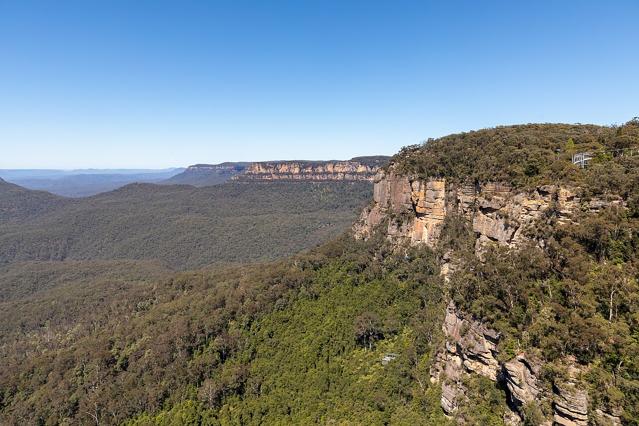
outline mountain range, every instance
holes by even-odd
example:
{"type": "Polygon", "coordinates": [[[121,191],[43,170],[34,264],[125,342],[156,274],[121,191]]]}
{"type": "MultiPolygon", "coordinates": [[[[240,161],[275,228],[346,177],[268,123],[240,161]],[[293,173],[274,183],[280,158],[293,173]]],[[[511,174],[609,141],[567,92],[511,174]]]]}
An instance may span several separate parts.
{"type": "MultiPolygon", "coordinates": [[[[402,149],[386,165],[290,162],[250,164],[224,182],[214,186],[135,184],[87,198],[69,199],[0,181],[0,422],[4,424],[227,425],[231,424],[590,425],[637,425],[639,417],[639,159],[639,120],[619,126],[536,124],[497,127],[446,136],[402,149]],[[589,156],[587,164],[573,161],[576,153],[589,156]]],[[[198,166],[214,176],[221,170],[198,166]]]]}
{"type": "Polygon", "coordinates": [[[77,198],[90,196],[113,190],[131,183],[153,183],[169,185],[177,184],[201,187],[221,184],[232,179],[251,180],[259,179],[264,180],[292,179],[305,180],[371,180],[376,171],[388,161],[390,157],[382,156],[359,157],[344,161],[309,161],[305,160],[295,161],[248,162],[226,162],[218,164],[197,164],[184,168],[177,168],[158,170],[115,169],[59,170],[24,169],[18,170],[0,170],[0,177],[6,180],[29,189],[42,190],[58,195],[77,198]],[[282,168],[298,167],[291,173],[285,173],[282,168]],[[269,168],[268,177],[265,172],[269,168]]]}

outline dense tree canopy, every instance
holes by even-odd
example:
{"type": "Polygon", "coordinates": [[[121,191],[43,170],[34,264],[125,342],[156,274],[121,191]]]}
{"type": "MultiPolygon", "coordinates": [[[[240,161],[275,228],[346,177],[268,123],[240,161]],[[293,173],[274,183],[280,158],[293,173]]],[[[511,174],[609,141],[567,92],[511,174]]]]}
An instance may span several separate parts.
{"type": "Polygon", "coordinates": [[[218,263],[272,260],[309,248],[338,235],[352,223],[361,207],[369,201],[373,186],[368,182],[292,182],[230,183],[202,188],[173,185],[133,184],[114,191],[82,199],[66,199],[42,192],[25,190],[10,184],[0,185],[0,264],[13,261],[48,260],[104,260],[117,259],[160,260],[173,269],[195,268],[218,263]]]}
{"type": "Polygon", "coordinates": [[[392,159],[398,172],[425,177],[445,177],[452,181],[465,182],[503,182],[519,187],[528,187],[541,184],[557,183],[589,186],[591,190],[601,192],[620,189],[629,195],[639,182],[636,169],[639,162],[639,151],[630,156],[630,152],[610,152],[624,148],[639,148],[639,119],[634,119],[622,126],[612,127],[589,125],[547,124],[533,124],[499,127],[451,135],[436,139],[430,139],[423,144],[406,147],[392,159]],[[582,171],[572,164],[571,157],[578,152],[589,152],[597,154],[590,169],[582,171]],[[623,178],[626,173],[631,173],[633,177],[623,178]]]}
{"type": "MultiPolygon", "coordinates": [[[[74,324],[42,322],[33,325],[25,321],[29,318],[5,318],[25,323],[23,332],[5,338],[2,347],[3,364],[0,377],[3,421],[56,423],[72,420],[118,423],[130,418],[134,424],[160,423],[177,418],[207,419],[211,424],[306,423],[340,421],[383,423],[395,420],[421,423],[442,420],[437,399],[437,389],[428,383],[428,368],[433,350],[441,339],[439,327],[443,301],[435,256],[425,251],[413,253],[410,263],[380,247],[379,242],[359,243],[347,236],[306,254],[272,264],[179,274],[169,279],[135,283],[133,276],[112,277],[101,285],[77,282],[64,291],[84,297],[86,309],[75,313],[74,324]],[[382,358],[391,352],[398,357],[383,365],[382,358]],[[362,345],[361,332],[368,337],[362,345]]],[[[39,301],[24,301],[26,311],[39,301]]]]}

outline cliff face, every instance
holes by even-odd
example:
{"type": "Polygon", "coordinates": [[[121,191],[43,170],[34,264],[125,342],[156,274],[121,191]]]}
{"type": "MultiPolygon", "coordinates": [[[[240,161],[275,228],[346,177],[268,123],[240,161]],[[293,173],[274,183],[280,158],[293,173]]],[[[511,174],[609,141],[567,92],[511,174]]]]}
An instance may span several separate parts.
{"type": "MultiPolygon", "coordinates": [[[[623,204],[622,199],[579,199],[576,189],[546,185],[526,191],[517,191],[507,185],[492,183],[476,186],[450,184],[443,179],[422,179],[396,174],[391,166],[390,171],[377,173],[375,180],[373,205],[363,211],[354,228],[356,238],[366,239],[375,232],[383,232],[395,246],[424,244],[433,248],[437,248],[445,219],[452,214],[465,219],[475,233],[475,254],[480,260],[488,245],[495,244],[515,249],[528,239],[526,230],[551,209],[561,223],[571,222],[577,212],[596,212],[606,207],[623,204]]],[[[527,406],[543,407],[544,424],[580,426],[596,420],[600,424],[621,424],[617,413],[607,413],[592,405],[589,397],[579,378],[583,371],[571,358],[562,362],[568,369],[567,377],[553,381],[551,390],[540,386],[543,361],[533,354],[521,353],[508,361],[500,361],[498,346],[501,338],[500,334],[462,312],[450,301],[442,327],[446,342],[437,355],[431,370],[431,382],[440,384],[442,389],[441,406],[446,414],[453,417],[465,400],[464,377],[475,374],[497,382],[506,394],[511,412],[504,420],[509,424],[518,424],[523,421],[527,406]]],[[[442,260],[442,273],[446,279],[455,262],[454,253],[445,253],[442,260]]],[[[542,248],[545,241],[534,241],[542,248]]]]}
{"type": "Polygon", "coordinates": [[[464,316],[451,302],[448,306],[444,322],[442,326],[446,340],[445,347],[440,350],[431,371],[431,382],[441,384],[442,389],[441,406],[447,415],[454,417],[458,407],[465,403],[464,378],[471,374],[477,374],[500,384],[507,396],[512,413],[504,419],[507,424],[519,424],[524,417],[525,409],[531,405],[536,406],[545,418],[543,425],[587,426],[590,420],[596,419],[600,424],[621,425],[619,416],[596,409],[592,419],[588,415],[592,409],[586,389],[580,381],[580,376],[585,373],[584,368],[578,366],[572,358],[568,357],[562,362],[567,368],[566,377],[554,379],[551,391],[540,386],[543,362],[531,354],[519,353],[512,359],[505,362],[498,361],[499,351],[497,347],[501,337],[497,332],[478,322],[464,316]]]}
{"type": "Polygon", "coordinates": [[[388,226],[383,230],[391,241],[410,244],[425,244],[431,247],[436,247],[446,216],[453,214],[459,215],[470,222],[476,237],[475,247],[478,256],[490,242],[510,247],[516,247],[526,240],[526,229],[550,209],[554,209],[560,223],[569,221],[577,211],[596,212],[607,206],[623,204],[620,199],[606,200],[583,200],[577,197],[574,189],[545,185],[526,192],[519,192],[504,184],[492,183],[477,186],[448,184],[444,179],[416,179],[396,174],[392,170],[388,173],[380,172],[375,176],[374,197],[373,205],[363,211],[360,220],[354,227],[356,238],[366,239],[388,218],[388,226]]]}
{"type": "Polygon", "coordinates": [[[381,162],[364,162],[356,160],[351,160],[347,161],[334,161],[318,162],[296,161],[270,162],[260,162],[251,164],[244,173],[235,177],[234,180],[247,181],[297,180],[327,181],[331,180],[360,181],[372,181],[382,164],[381,162]]]}

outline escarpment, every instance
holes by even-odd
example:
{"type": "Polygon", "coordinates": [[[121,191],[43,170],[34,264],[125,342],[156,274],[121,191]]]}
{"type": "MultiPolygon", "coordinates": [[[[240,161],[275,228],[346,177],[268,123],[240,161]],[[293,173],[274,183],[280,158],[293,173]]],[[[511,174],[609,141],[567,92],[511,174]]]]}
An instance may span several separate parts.
{"type": "Polygon", "coordinates": [[[375,175],[381,167],[387,164],[389,157],[383,156],[370,156],[368,157],[357,157],[344,161],[308,161],[304,160],[296,161],[246,162],[228,162],[217,164],[197,164],[190,166],[183,172],[162,182],[166,184],[188,184],[196,186],[208,186],[226,182],[230,180],[242,182],[265,181],[372,181],[375,175]]]}
{"type": "Polygon", "coordinates": [[[319,162],[301,161],[263,162],[252,163],[241,175],[237,175],[233,180],[244,181],[270,181],[279,180],[302,181],[373,181],[375,175],[389,158],[381,157],[367,157],[357,158],[346,161],[323,161],[319,162]]]}
{"type": "MultiPolygon", "coordinates": [[[[544,239],[533,236],[532,229],[537,222],[552,216],[556,225],[573,223],[579,215],[595,214],[611,207],[624,205],[622,198],[615,196],[586,198],[580,197],[578,188],[556,185],[543,185],[520,191],[506,184],[490,182],[476,185],[452,183],[443,178],[413,177],[397,173],[392,165],[375,176],[374,199],[372,205],[363,211],[353,230],[356,238],[367,239],[377,232],[382,232],[396,248],[423,244],[438,250],[446,219],[453,216],[461,218],[473,232],[475,257],[481,261],[490,246],[517,249],[530,241],[541,250],[548,243],[544,239]]],[[[619,413],[608,411],[589,395],[583,379],[588,367],[579,364],[572,357],[566,357],[560,362],[568,370],[563,376],[550,379],[543,377],[545,362],[538,352],[521,350],[513,356],[506,355],[500,347],[504,337],[499,332],[460,309],[450,299],[442,326],[445,342],[436,354],[430,373],[431,383],[441,387],[441,407],[447,415],[463,423],[455,414],[466,402],[465,379],[474,376],[484,377],[497,384],[505,393],[510,412],[504,415],[505,424],[520,424],[534,414],[539,424],[577,426],[592,424],[621,424],[619,413]]],[[[441,256],[442,275],[447,278],[457,266],[454,251],[446,250],[441,256]]]]}
{"type": "Polygon", "coordinates": [[[594,213],[612,205],[623,205],[622,200],[617,197],[607,200],[598,198],[587,200],[577,197],[575,189],[551,185],[544,185],[528,191],[516,191],[508,185],[490,182],[485,184],[469,185],[448,184],[445,179],[435,178],[421,179],[395,174],[392,169],[388,172],[380,172],[375,177],[374,198],[372,206],[365,209],[354,228],[356,238],[368,238],[383,222],[388,221],[385,231],[389,240],[398,244],[405,243],[413,245],[423,243],[434,248],[437,244],[446,217],[453,214],[462,216],[471,224],[476,237],[476,254],[480,253],[491,242],[513,248],[527,240],[526,229],[551,209],[556,215],[559,223],[568,222],[575,213],[584,211],[594,213]]]}

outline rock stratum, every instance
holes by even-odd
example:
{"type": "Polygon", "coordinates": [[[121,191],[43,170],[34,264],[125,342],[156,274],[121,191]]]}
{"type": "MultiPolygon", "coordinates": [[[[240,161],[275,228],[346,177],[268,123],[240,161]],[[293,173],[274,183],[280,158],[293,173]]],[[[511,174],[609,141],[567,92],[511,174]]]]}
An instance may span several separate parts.
{"type": "Polygon", "coordinates": [[[372,182],[376,174],[388,161],[390,157],[380,156],[371,156],[367,157],[358,157],[343,161],[309,161],[303,160],[295,161],[245,162],[229,162],[218,164],[198,164],[190,166],[183,172],[161,183],[167,184],[185,184],[199,187],[215,185],[229,181],[247,182],[258,181],[368,181],[372,182]]]}
{"type": "MultiPolygon", "coordinates": [[[[353,229],[356,239],[367,239],[377,232],[382,232],[397,248],[419,245],[437,248],[446,219],[454,215],[466,221],[473,231],[475,256],[480,259],[490,244],[515,249],[527,242],[543,247],[544,241],[535,239],[527,233],[532,225],[551,210],[559,223],[570,223],[577,214],[593,214],[613,206],[624,207],[624,201],[617,196],[586,198],[578,197],[578,189],[554,185],[544,185],[525,190],[517,190],[507,184],[491,182],[473,185],[453,183],[441,178],[428,178],[408,176],[397,172],[392,163],[387,169],[379,172],[374,179],[374,201],[363,213],[353,229]]],[[[545,362],[536,354],[520,353],[505,362],[498,348],[502,336],[496,331],[459,310],[451,299],[447,307],[442,327],[446,342],[440,349],[431,368],[431,382],[441,384],[441,407],[448,416],[457,420],[456,413],[465,402],[464,378],[473,375],[481,376],[499,384],[506,394],[511,413],[504,418],[505,424],[522,424],[526,417],[526,411],[530,406],[547,407],[542,425],[584,426],[590,424],[622,425],[619,414],[605,411],[602,407],[594,406],[580,379],[586,369],[569,357],[562,362],[568,373],[561,379],[555,379],[550,390],[540,387],[540,376],[545,362]]],[[[454,253],[445,252],[441,261],[441,272],[445,279],[457,267],[454,253]]]]}
{"type": "Polygon", "coordinates": [[[607,207],[624,204],[620,198],[605,199],[597,198],[586,200],[577,196],[575,189],[551,185],[543,185],[528,191],[516,191],[507,184],[489,183],[482,185],[466,185],[448,184],[445,179],[420,179],[396,174],[392,169],[387,172],[379,172],[375,178],[373,205],[364,210],[354,229],[356,238],[368,238],[382,223],[386,226],[383,230],[391,241],[410,244],[425,244],[431,247],[436,247],[446,216],[458,215],[468,220],[476,236],[475,248],[479,256],[488,243],[494,243],[513,248],[528,240],[525,230],[550,209],[557,212],[559,223],[570,221],[572,216],[578,212],[595,213],[607,207]]]}
{"type": "Polygon", "coordinates": [[[293,161],[259,162],[250,164],[242,174],[237,175],[233,179],[239,181],[272,181],[276,180],[295,181],[373,181],[376,174],[387,162],[389,158],[381,156],[373,157],[358,157],[345,161],[293,161]]]}

